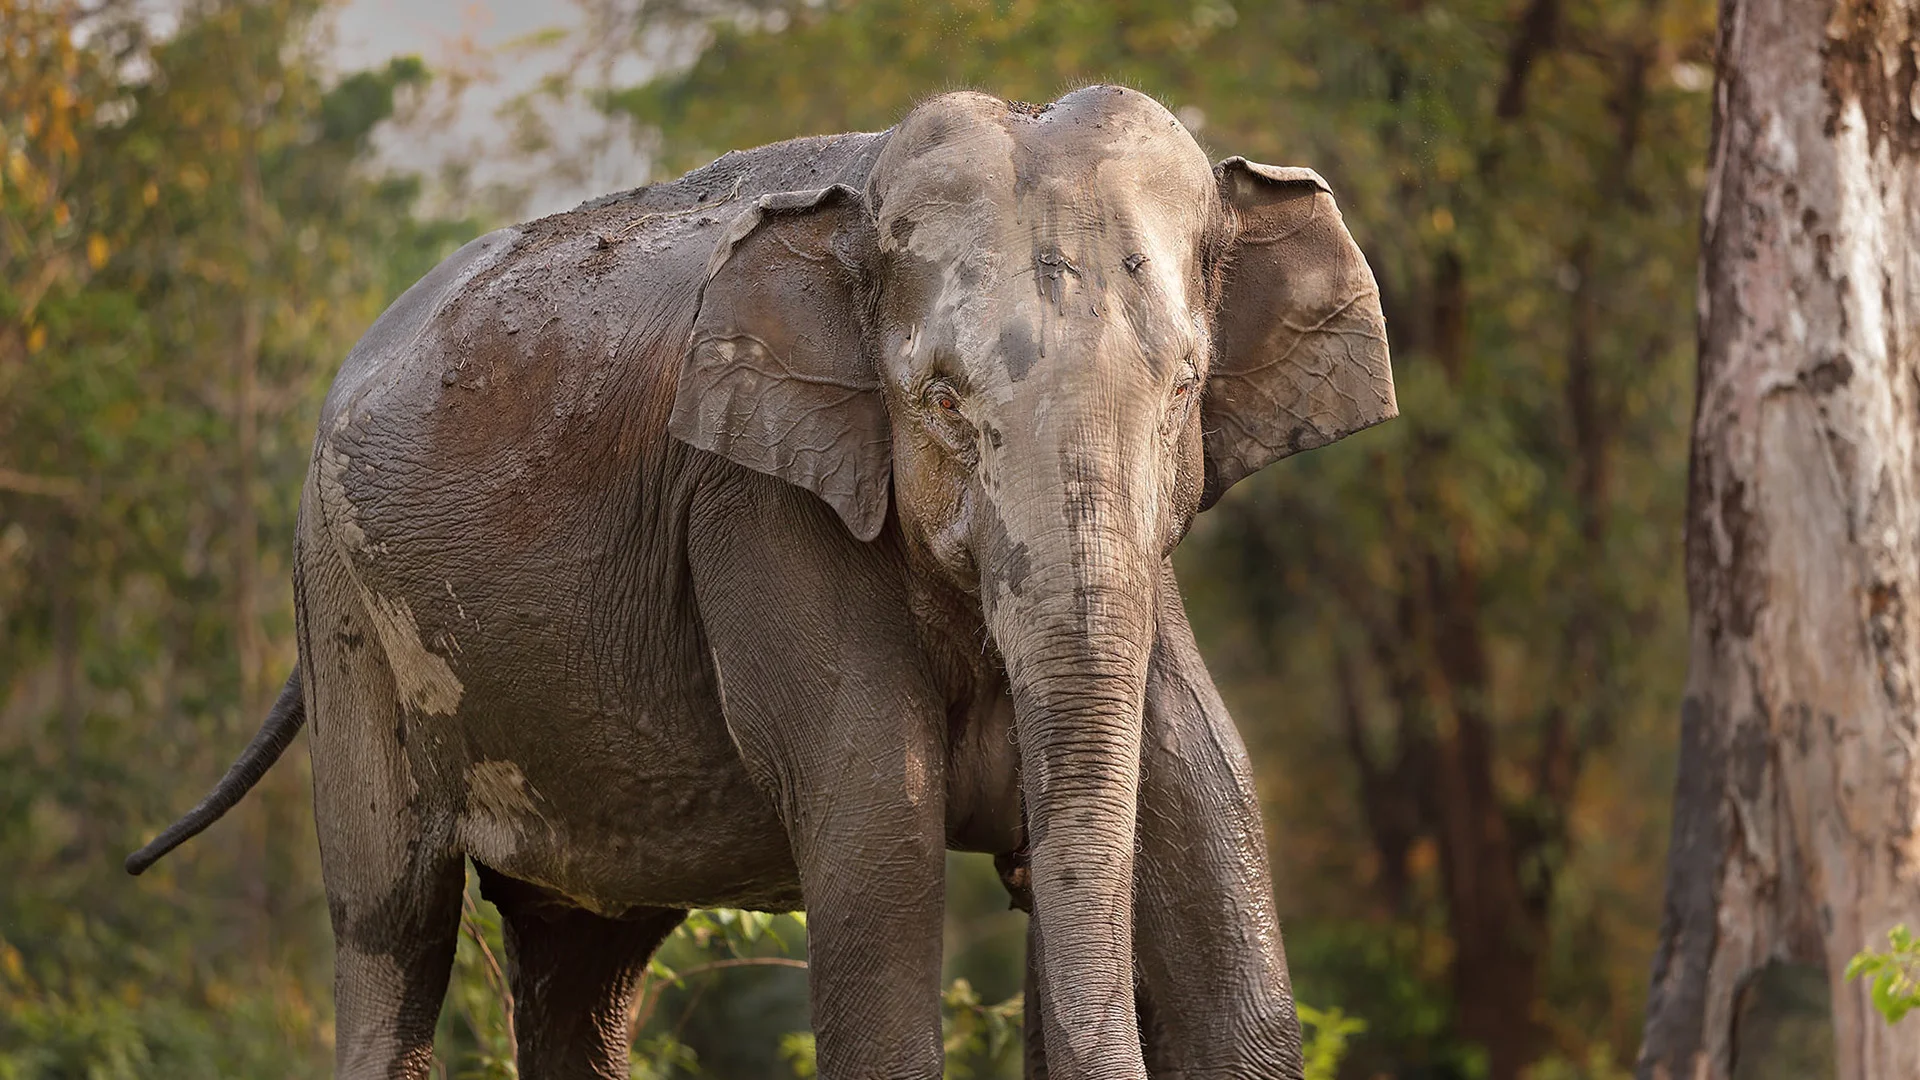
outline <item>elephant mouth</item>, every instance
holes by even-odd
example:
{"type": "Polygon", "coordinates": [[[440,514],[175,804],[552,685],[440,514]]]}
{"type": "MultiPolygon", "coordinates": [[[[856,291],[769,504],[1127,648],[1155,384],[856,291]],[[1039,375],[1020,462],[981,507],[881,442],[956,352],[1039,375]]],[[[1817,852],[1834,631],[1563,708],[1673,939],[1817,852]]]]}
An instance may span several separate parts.
{"type": "Polygon", "coordinates": [[[1030,855],[1023,826],[1020,846],[1012,851],[994,855],[995,868],[1010,899],[1010,910],[1020,910],[1031,915],[1034,909],[1030,865],[1030,855]]]}

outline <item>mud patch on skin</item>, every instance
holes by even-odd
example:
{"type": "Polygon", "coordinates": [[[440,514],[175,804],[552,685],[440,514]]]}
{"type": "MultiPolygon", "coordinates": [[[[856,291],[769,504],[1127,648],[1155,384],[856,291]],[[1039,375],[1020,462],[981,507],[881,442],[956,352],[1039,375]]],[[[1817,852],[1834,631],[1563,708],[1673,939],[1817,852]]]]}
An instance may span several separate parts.
{"type": "Polygon", "coordinates": [[[910,806],[919,807],[934,785],[933,769],[927,758],[924,748],[909,742],[904,760],[904,778],[905,794],[910,806]]]}
{"type": "Polygon", "coordinates": [[[1059,314],[1065,314],[1067,293],[1066,284],[1068,278],[1080,279],[1084,276],[1080,267],[1069,257],[1056,249],[1048,248],[1037,253],[1034,258],[1036,286],[1042,298],[1059,314]]]}
{"type": "Polygon", "coordinates": [[[999,350],[1009,376],[1016,383],[1024,380],[1043,354],[1043,346],[1029,327],[1019,321],[1011,321],[1003,328],[999,337],[999,350]]]}
{"type": "Polygon", "coordinates": [[[986,566],[985,583],[989,591],[1002,586],[1014,597],[1024,596],[1032,570],[1029,548],[1025,542],[1013,542],[997,505],[990,497],[978,500],[982,515],[982,543],[979,548],[990,559],[986,566]]]}
{"type": "Polygon", "coordinates": [[[517,765],[507,761],[486,761],[475,764],[467,772],[467,814],[485,813],[503,818],[537,817],[538,813],[531,788],[517,765]]]}
{"type": "Polygon", "coordinates": [[[461,816],[459,829],[464,847],[479,860],[509,861],[516,854],[530,824],[543,821],[536,804],[537,795],[518,766],[509,761],[493,760],[476,763],[465,773],[466,801],[461,816]]]}
{"type": "Polygon", "coordinates": [[[344,410],[335,420],[332,433],[321,440],[319,457],[318,484],[323,519],[339,541],[350,552],[359,553],[368,550],[368,538],[358,522],[356,509],[348,497],[345,487],[345,478],[351,460],[336,447],[334,439],[346,428],[348,417],[344,410]]]}
{"type": "Polygon", "coordinates": [[[457,711],[465,689],[445,659],[426,648],[412,610],[406,602],[375,594],[367,596],[367,612],[374,626],[375,633],[386,654],[402,703],[410,710],[430,715],[449,715],[457,711]]]}

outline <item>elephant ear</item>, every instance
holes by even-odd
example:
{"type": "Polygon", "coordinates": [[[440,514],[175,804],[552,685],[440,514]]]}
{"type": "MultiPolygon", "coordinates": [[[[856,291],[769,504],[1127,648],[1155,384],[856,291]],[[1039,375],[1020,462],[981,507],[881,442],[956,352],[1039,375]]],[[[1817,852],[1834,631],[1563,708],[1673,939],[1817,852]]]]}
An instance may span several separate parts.
{"type": "Polygon", "coordinates": [[[890,430],[880,381],[866,343],[861,314],[862,280],[872,244],[871,227],[857,191],[841,184],[822,189],[765,195],[736,219],[712,256],[675,395],[669,429],[681,441],[811,491],[830,505],[859,540],[877,537],[887,516],[891,467],[890,430]]]}
{"type": "Polygon", "coordinates": [[[1363,255],[1348,232],[1327,184],[1311,169],[1272,167],[1232,156],[1216,166],[1216,180],[1236,226],[1215,324],[1215,353],[1203,406],[1206,482],[1201,506],[1211,506],[1231,484],[1283,457],[1326,444],[1398,415],[1378,287],[1363,255]]]}

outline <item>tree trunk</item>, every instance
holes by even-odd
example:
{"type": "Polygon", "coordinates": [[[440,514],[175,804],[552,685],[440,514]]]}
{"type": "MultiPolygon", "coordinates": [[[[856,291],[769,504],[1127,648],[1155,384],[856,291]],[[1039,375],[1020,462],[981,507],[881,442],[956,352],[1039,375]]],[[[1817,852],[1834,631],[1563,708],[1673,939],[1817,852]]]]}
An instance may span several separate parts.
{"type": "Polygon", "coordinates": [[[1487,1051],[1488,1080],[1515,1080],[1541,1049],[1546,1035],[1533,1010],[1545,939],[1544,910],[1528,906],[1506,807],[1495,778],[1496,747],[1486,711],[1490,673],[1480,612],[1478,560],[1464,529],[1460,531],[1452,573],[1443,572],[1435,559],[1428,569],[1434,618],[1427,626],[1437,664],[1426,692],[1438,709],[1440,721],[1433,772],[1437,846],[1455,955],[1450,966],[1460,1033],[1487,1051]]]}
{"type": "Polygon", "coordinates": [[[1916,757],[1915,681],[1920,672],[1920,361],[1913,322],[1920,311],[1920,91],[1915,88],[1920,0],[1723,0],[1714,129],[1702,233],[1699,384],[1687,522],[1691,641],[1666,905],[1638,1074],[1645,1080],[1711,1080],[1751,1074],[1757,1062],[1736,1063],[1736,1017],[1756,1007],[1770,962],[1812,964],[1831,994],[1837,1075],[1845,1080],[1920,1076],[1920,1032],[1889,1027],[1870,1009],[1866,989],[1841,977],[1848,958],[1901,920],[1920,927],[1920,757],[1916,757]]]}

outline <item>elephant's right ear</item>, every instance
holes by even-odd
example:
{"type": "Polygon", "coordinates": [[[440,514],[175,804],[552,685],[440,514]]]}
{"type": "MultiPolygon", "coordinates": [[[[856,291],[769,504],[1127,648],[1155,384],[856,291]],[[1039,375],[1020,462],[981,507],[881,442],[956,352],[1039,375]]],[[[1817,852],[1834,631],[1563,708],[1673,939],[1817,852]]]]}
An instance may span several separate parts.
{"type": "Polygon", "coordinates": [[[712,257],[677,387],[669,427],[672,435],[693,446],[812,491],[836,510],[856,537],[867,542],[879,534],[887,515],[891,469],[891,437],[882,388],[863,330],[862,279],[871,263],[872,228],[858,193],[842,184],[822,189],[765,195],[736,219],[712,257]]]}
{"type": "Polygon", "coordinates": [[[1347,229],[1326,183],[1310,169],[1272,167],[1233,156],[1215,167],[1221,194],[1234,220],[1234,239],[1216,319],[1215,357],[1203,406],[1205,477],[1202,506],[1211,506],[1231,484],[1287,455],[1321,446],[1398,414],[1379,293],[1372,271],[1347,229]]]}

